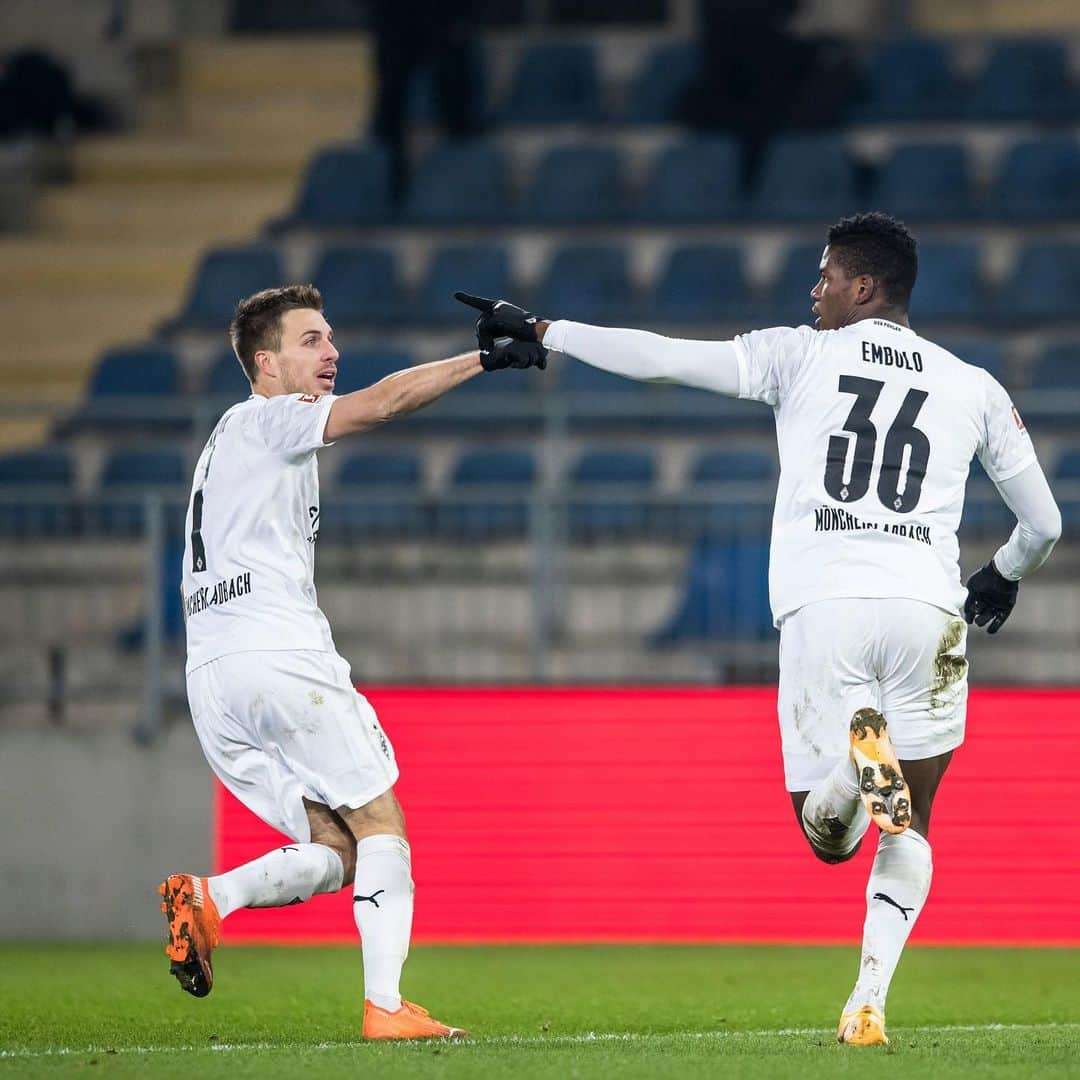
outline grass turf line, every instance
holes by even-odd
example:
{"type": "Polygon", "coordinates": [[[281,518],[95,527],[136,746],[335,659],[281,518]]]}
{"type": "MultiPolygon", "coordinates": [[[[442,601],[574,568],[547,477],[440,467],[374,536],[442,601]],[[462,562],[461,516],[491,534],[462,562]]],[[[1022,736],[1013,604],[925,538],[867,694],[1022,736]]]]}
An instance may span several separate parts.
{"type": "Polygon", "coordinates": [[[889,1005],[890,1048],[861,1051],[834,1045],[835,1024],[857,966],[857,949],[699,946],[647,947],[415,948],[406,968],[405,992],[445,1021],[470,1028],[477,1041],[463,1045],[358,1044],[361,977],[359,948],[224,948],[217,953],[215,993],[201,1002],[179,992],[160,947],[147,945],[81,946],[0,946],[0,1074],[16,1076],[89,1075],[290,1076],[309,1069],[322,1079],[374,1068],[380,1077],[544,1077],[669,1076],[834,1077],[865,1072],[867,1054],[885,1054],[911,1076],[1080,1076],[1080,950],[910,949],[894,982],[889,1005]]]}

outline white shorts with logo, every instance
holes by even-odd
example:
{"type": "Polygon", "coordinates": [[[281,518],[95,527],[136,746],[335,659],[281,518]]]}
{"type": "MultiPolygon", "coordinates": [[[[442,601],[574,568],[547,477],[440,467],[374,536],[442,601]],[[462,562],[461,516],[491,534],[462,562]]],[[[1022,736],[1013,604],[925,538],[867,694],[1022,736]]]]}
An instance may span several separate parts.
{"type": "Polygon", "coordinates": [[[778,702],[786,785],[788,791],[809,791],[848,753],[850,720],[859,707],[875,707],[884,714],[892,742],[901,760],[919,760],[952,751],[963,742],[967,699],[966,623],[958,616],[921,601],[896,598],[853,598],[816,601],[785,617],[781,624],[779,693],[778,702]]]}
{"type": "Polygon", "coordinates": [[[208,762],[222,783],[245,805],[268,824],[302,843],[311,839],[303,798],[332,807],[360,807],[390,789],[399,777],[393,749],[368,701],[353,688],[348,663],[335,653],[314,651],[252,651],[223,656],[189,672],[186,681],[194,727],[208,762]]]}

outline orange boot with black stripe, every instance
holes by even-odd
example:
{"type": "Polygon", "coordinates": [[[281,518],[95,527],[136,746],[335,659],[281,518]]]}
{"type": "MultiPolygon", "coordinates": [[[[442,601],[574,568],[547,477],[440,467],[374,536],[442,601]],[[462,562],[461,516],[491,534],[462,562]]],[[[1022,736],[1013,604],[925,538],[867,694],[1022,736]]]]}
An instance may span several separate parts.
{"type": "Polygon", "coordinates": [[[219,944],[221,918],[209,891],[206,879],[187,874],[173,874],[158,886],[158,893],[164,898],[161,907],[168,925],[168,943],[165,951],[171,962],[170,971],[178,980],[182,989],[196,997],[207,997],[213,986],[212,951],[219,944]]]}

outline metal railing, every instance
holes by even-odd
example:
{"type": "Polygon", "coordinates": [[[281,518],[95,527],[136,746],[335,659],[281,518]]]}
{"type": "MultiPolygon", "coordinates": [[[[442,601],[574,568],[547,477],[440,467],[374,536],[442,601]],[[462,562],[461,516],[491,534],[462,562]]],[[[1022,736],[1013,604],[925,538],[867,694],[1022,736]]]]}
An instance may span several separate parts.
{"type": "MultiPolygon", "coordinates": [[[[542,488],[404,496],[381,493],[324,495],[317,561],[320,601],[330,618],[339,648],[361,682],[643,683],[772,681],[776,666],[776,636],[767,611],[766,568],[772,492],[744,488],[668,495],[613,488],[587,491],[542,488]]],[[[183,703],[183,630],[178,591],[184,503],[182,494],[155,492],[111,498],[61,497],[0,490],[0,595],[3,599],[5,703],[0,722],[78,722],[81,715],[114,714],[148,740],[183,703]]],[[[1072,682],[1080,620],[1073,547],[1066,541],[1049,569],[1028,585],[1010,631],[1008,653],[989,653],[996,682],[1072,682]]],[[[979,565],[1008,534],[1008,515],[994,495],[970,504],[972,526],[961,533],[965,569],[979,565]]]]}

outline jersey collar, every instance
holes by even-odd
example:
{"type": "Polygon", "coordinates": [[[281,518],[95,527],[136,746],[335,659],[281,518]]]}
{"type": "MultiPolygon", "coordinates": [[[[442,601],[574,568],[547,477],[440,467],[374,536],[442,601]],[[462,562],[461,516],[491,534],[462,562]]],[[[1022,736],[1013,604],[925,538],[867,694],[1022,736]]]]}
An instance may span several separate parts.
{"type": "Polygon", "coordinates": [[[915,332],[913,329],[883,318],[875,316],[849,324],[847,328],[856,330],[861,326],[868,324],[893,331],[902,334],[915,336],[915,332]]]}

